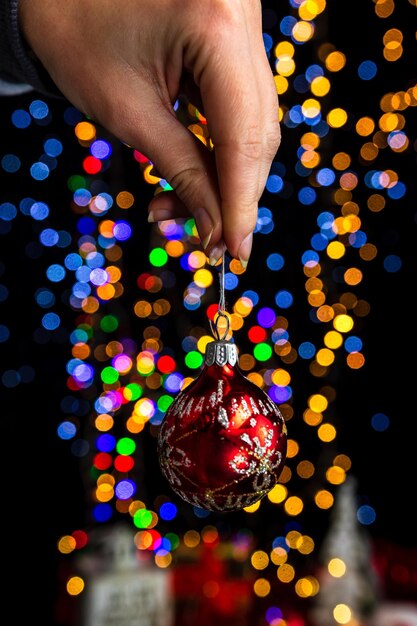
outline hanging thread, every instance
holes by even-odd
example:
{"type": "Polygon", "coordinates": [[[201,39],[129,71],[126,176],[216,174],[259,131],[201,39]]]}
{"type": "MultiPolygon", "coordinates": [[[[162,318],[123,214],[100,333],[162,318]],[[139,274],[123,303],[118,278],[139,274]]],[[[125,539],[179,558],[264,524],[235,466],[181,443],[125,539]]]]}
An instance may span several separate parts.
{"type": "Polygon", "coordinates": [[[230,326],[230,322],[229,317],[226,311],[225,292],[225,254],[223,251],[222,262],[219,274],[219,302],[217,315],[214,324],[210,319],[210,324],[212,332],[216,339],[220,341],[225,340],[229,332],[230,326]],[[222,318],[226,321],[225,327],[220,332],[219,327],[219,322],[222,318]]]}

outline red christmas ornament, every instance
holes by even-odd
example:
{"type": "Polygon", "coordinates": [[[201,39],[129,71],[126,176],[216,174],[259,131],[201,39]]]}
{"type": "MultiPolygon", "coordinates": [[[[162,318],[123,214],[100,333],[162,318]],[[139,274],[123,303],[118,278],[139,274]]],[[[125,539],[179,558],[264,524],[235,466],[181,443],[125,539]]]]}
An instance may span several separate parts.
{"type": "Polygon", "coordinates": [[[208,343],[203,370],[199,377],[177,396],[169,408],[160,429],[158,441],[158,452],[161,469],[174,491],[186,501],[200,508],[218,511],[230,511],[237,510],[255,503],[267,494],[277,482],[286,458],[287,434],[285,422],[279,410],[266,393],[244,376],[237,364],[237,349],[235,344],[222,340],[208,343]]]}

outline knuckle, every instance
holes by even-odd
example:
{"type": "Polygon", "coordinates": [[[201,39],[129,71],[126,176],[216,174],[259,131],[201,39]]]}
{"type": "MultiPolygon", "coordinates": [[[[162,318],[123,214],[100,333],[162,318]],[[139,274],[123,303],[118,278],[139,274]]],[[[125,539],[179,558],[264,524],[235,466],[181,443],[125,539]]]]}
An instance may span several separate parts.
{"type": "Polygon", "coordinates": [[[265,139],[266,151],[270,154],[275,154],[279,147],[281,143],[281,132],[279,124],[275,124],[265,135],[265,139]]]}
{"type": "Polygon", "coordinates": [[[207,172],[197,167],[190,166],[182,169],[173,175],[170,179],[170,183],[178,196],[190,209],[198,206],[197,197],[198,190],[202,188],[202,185],[206,183],[207,177],[207,172]]]}

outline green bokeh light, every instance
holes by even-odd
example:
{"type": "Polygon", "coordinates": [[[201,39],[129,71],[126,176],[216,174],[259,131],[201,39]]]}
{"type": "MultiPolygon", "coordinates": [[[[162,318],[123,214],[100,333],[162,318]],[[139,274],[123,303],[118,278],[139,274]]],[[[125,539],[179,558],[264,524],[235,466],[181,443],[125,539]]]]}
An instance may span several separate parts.
{"type": "Polygon", "coordinates": [[[105,315],[100,322],[100,328],[105,332],[111,332],[117,329],[119,324],[118,320],[115,316],[111,315],[105,315]]]}
{"type": "Polygon", "coordinates": [[[272,348],[269,344],[262,342],[255,346],[253,351],[255,359],[261,361],[267,361],[272,355],[272,348]]]}
{"type": "Polygon", "coordinates": [[[152,522],[152,514],[149,510],[145,509],[138,509],[140,510],[136,511],[133,517],[133,521],[136,527],[139,528],[147,528],[152,522]]]}
{"type": "Polygon", "coordinates": [[[103,382],[107,384],[111,384],[117,381],[119,377],[119,372],[118,374],[117,370],[110,366],[108,366],[103,369],[101,373],[101,378],[103,382]]]}
{"type": "Polygon", "coordinates": [[[117,442],[116,449],[119,454],[127,456],[133,454],[136,448],[136,444],[132,439],[128,437],[123,437],[125,438],[122,438],[117,442]]]}
{"type": "Polygon", "coordinates": [[[203,360],[203,355],[200,353],[196,351],[191,351],[185,355],[185,364],[191,369],[197,369],[202,366],[203,360]]]}
{"type": "Polygon", "coordinates": [[[157,247],[150,252],[149,257],[151,264],[156,267],[161,267],[166,264],[168,259],[168,254],[163,248],[157,247]]]}

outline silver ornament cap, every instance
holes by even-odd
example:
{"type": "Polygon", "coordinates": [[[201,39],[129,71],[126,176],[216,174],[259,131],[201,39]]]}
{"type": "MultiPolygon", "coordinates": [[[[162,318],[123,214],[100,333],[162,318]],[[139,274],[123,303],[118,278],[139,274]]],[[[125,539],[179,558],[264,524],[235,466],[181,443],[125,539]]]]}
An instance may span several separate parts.
{"type": "Polygon", "coordinates": [[[207,344],[205,355],[205,363],[209,366],[216,364],[220,366],[228,365],[235,366],[238,359],[238,353],[236,345],[233,343],[221,340],[217,341],[216,340],[207,344]]]}

